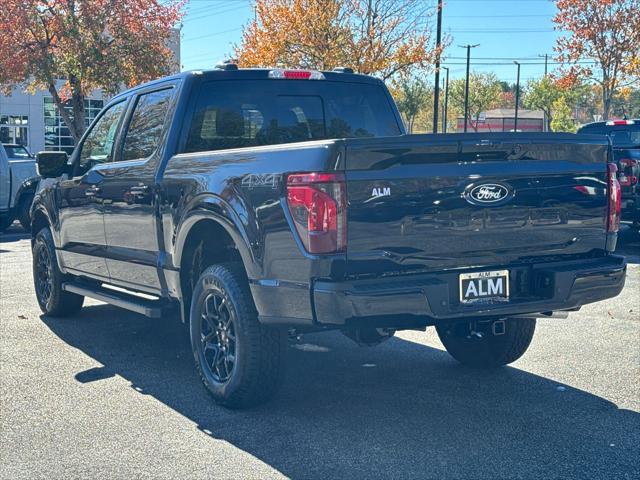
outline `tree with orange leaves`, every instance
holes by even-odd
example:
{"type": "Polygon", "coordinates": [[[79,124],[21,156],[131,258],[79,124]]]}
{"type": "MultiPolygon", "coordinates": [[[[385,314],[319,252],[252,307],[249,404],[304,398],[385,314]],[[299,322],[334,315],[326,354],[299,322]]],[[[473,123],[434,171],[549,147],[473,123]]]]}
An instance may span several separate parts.
{"type": "Polygon", "coordinates": [[[2,0],[0,11],[0,85],[6,94],[17,85],[24,85],[28,91],[43,89],[49,92],[76,143],[85,131],[84,98],[92,89],[101,88],[108,93],[116,93],[123,84],[129,86],[158,77],[167,72],[170,66],[171,54],[167,44],[172,28],[180,19],[183,2],[176,0],[2,0]],[[67,81],[60,89],[60,79],[67,81]],[[71,109],[65,108],[68,99],[71,109]]]}
{"type": "Polygon", "coordinates": [[[416,67],[426,67],[433,63],[436,52],[425,20],[432,13],[422,0],[256,0],[256,19],[245,27],[241,45],[235,48],[240,66],[281,66],[327,70],[340,66],[351,67],[358,73],[375,74],[387,79],[399,73],[406,73],[416,67]]]}
{"type": "Polygon", "coordinates": [[[558,59],[569,67],[565,72],[564,84],[571,85],[578,76],[584,76],[597,82],[601,88],[604,120],[608,119],[613,97],[620,88],[640,80],[640,0],[556,0],[558,12],[554,19],[558,29],[568,32],[557,40],[556,49],[559,54],[558,59]],[[595,63],[594,67],[586,66],[589,60],[595,63]]]}

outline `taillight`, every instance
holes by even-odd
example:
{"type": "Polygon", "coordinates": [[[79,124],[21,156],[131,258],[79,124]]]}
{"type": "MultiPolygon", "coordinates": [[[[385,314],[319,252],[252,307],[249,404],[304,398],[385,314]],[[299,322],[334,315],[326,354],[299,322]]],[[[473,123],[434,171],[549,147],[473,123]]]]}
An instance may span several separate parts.
{"type": "Polygon", "coordinates": [[[638,177],[634,175],[634,171],[637,166],[639,162],[634,159],[620,159],[619,162],[621,168],[621,172],[619,173],[618,178],[621,186],[630,186],[634,185],[638,183],[638,177]]]}
{"type": "Polygon", "coordinates": [[[616,175],[617,169],[616,164],[608,163],[608,207],[607,228],[607,232],[612,233],[618,232],[620,223],[621,203],[621,188],[616,175]]]}
{"type": "Polygon", "coordinates": [[[346,250],[346,189],[344,175],[340,173],[299,173],[287,175],[287,203],[298,235],[308,253],[317,254],[338,253],[346,250]]]}

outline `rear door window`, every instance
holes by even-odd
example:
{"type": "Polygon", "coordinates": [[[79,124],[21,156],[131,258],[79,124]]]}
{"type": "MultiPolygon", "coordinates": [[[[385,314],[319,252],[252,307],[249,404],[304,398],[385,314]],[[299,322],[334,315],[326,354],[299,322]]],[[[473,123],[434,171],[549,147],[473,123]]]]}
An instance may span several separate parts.
{"type": "Polygon", "coordinates": [[[129,124],[124,141],[122,160],[146,159],[154,153],[158,147],[173,95],[173,89],[169,88],[140,95],[137,100],[136,105],[129,124]]]}
{"type": "Polygon", "coordinates": [[[195,111],[188,134],[184,151],[191,152],[226,149],[336,138],[387,136],[400,135],[400,130],[388,99],[382,88],[376,85],[335,82],[239,81],[233,82],[219,81],[204,84],[198,98],[195,111]]]}

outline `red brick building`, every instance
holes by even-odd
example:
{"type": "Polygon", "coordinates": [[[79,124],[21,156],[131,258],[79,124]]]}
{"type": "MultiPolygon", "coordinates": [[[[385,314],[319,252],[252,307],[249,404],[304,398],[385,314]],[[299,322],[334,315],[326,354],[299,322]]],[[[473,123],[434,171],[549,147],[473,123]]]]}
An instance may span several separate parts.
{"type": "MultiPolygon", "coordinates": [[[[487,111],[480,115],[479,119],[468,122],[468,132],[506,132],[513,131],[515,119],[515,109],[505,108],[500,108],[487,111]]],[[[540,110],[528,110],[520,109],[518,113],[518,131],[527,132],[540,132],[544,131],[544,113],[540,110]]],[[[457,131],[461,133],[464,129],[464,117],[457,117],[457,131]]]]}

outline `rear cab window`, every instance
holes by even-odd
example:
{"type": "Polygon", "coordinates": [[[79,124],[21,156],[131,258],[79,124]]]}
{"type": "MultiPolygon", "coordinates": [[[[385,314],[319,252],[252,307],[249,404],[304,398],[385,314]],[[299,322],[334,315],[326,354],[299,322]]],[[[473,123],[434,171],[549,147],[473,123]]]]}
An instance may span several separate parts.
{"type": "Polygon", "coordinates": [[[610,138],[614,146],[631,146],[640,147],[640,124],[635,124],[629,125],[605,125],[587,126],[580,129],[578,133],[585,134],[606,135],[610,138]]]}
{"type": "Polygon", "coordinates": [[[310,81],[242,80],[238,81],[211,81],[203,84],[197,98],[195,109],[183,151],[192,152],[227,149],[337,138],[396,136],[402,134],[389,99],[380,85],[361,83],[310,81]]]}

